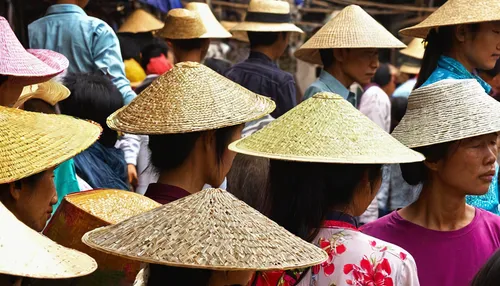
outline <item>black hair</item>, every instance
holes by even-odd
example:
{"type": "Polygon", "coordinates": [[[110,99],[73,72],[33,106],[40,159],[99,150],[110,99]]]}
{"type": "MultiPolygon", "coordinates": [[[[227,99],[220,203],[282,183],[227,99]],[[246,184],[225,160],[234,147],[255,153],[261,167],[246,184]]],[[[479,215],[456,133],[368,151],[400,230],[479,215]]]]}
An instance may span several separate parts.
{"type": "Polygon", "coordinates": [[[9,76],[8,78],[8,75],[0,75],[0,85],[1,85],[8,80],[9,76]]]}
{"type": "Polygon", "coordinates": [[[270,46],[276,42],[279,38],[280,36],[285,37],[286,37],[287,32],[257,32],[249,31],[247,32],[250,44],[250,48],[254,48],[260,46],[270,46]]]}
{"type": "Polygon", "coordinates": [[[170,40],[174,46],[182,50],[189,51],[195,50],[197,49],[201,49],[203,45],[208,39],[200,38],[197,38],[193,39],[172,39],[170,40]]]}
{"type": "Polygon", "coordinates": [[[151,58],[155,58],[158,57],[163,54],[166,58],[168,55],[168,47],[166,43],[163,39],[159,38],[155,38],[152,43],[144,47],[141,51],[141,65],[145,71],[151,59],[151,58]]]}
{"type": "Polygon", "coordinates": [[[298,162],[275,160],[270,160],[268,203],[266,207],[270,218],[289,231],[305,240],[310,242],[315,238],[320,227],[328,212],[333,209],[340,210],[347,208],[352,202],[357,187],[365,172],[368,171],[370,181],[374,182],[381,177],[381,165],[341,164],[298,162]]]}
{"type": "Polygon", "coordinates": [[[374,83],[381,87],[383,87],[390,83],[392,79],[392,76],[389,64],[385,63],[382,63],[377,70],[372,80],[374,83]]]}
{"type": "Polygon", "coordinates": [[[401,120],[405,114],[407,109],[408,99],[405,97],[400,96],[402,97],[392,97],[391,100],[391,133],[397,125],[401,120]]]}
{"type": "Polygon", "coordinates": [[[33,98],[28,100],[24,103],[24,110],[29,111],[48,114],[60,114],[60,110],[57,103],[55,107],[41,99],[35,98],[33,98]]]}
{"type": "Polygon", "coordinates": [[[333,65],[335,61],[333,49],[319,49],[319,51],[321,59],[323,66],[324,69],[327,69],[333,65]]]}
{"type": "Polygon", "coordinates": [[[500,249],[494,253],[494,254],[479,271],[475,276],[470,286],[495,286],[500,285],[500,249]]]}
{"type": "Polygon", "coordinates": [[[120,92],[107,76],[100,74],[69,73],[64,79],[64,85],[71,91],[71,95],[66,99],[59,103],[60,107],[62,113],[84,119],[91,120],[100,124],[103,129],[103,132],[99,140],[100,143],[107,147],[113,147],[117,139],[117,133],[109,128],[106,123],[107,117],[124,105],[123,97],[120,92]]]}
{"type": "Polygon", "coordinates": [[[212,270],[204,269],[199,269],[176,267],[167,266],[154,264],[150,264],[150,275],[148,279],[147,286],[162,286],[166,284],[176,286],[185,285],[189,285],[204,286],[208,285],[212,274],[212,270]]]}

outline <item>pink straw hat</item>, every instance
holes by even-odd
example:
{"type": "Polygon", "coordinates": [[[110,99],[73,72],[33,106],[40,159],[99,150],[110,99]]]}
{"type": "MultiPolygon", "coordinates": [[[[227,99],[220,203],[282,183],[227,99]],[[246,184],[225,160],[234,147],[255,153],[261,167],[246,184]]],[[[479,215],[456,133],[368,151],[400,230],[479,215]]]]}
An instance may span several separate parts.
{"type": "Polygon", "coordinates": [[[0,17],[0,75],[7,75],[19,77],[40,78],[40,82],[45,81],[64,71],[68,67],[69,63],[64,55],[49,50],[37,49],[32,49],[26,50],[21,44],[12,30],[8,22],[4,17],[0,17]]]}

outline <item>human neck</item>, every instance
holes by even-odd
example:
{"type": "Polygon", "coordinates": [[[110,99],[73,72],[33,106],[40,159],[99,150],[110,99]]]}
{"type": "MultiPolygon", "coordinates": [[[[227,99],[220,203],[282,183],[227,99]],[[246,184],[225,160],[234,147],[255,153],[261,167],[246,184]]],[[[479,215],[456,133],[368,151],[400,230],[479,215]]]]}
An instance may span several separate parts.
{"type": "Polygon", "coordinates": [[[343,72],[339,64],[333,64],[328,68],[324,70],[327,72],[338,80],[342,85],[348,89],[354,82],[354,80],[349,76],[345,73],[343,72]]]}
{"type": "Polygon", "coordinates": [[[452,49],[446,56],[447,56],[456,60],[462,64],[471,74],[476,67],[466,58],[464,54],[456,49],[452,49]]]}
{"type": "Polygon", "coordinates": [[[272,61],[276,61],[281,55],[277,55],[276,52],[276,48],[272,45],[270,46],[260,46],[254,47],[250,50],[253,52],[259,52],[265,55],[271,59],[272,61]]]}
{"type": "Polygon", "coordinates": [[[202,63],[201,52],[202,51],[194,49],[196,50],[186,51],[176,51],[174,52],[175,58],[175,63],[191,61],[192,62],[202,63]]]}
{"type": "Polygon", "coordinates": [[[203,171],[195,166],[200,166],[200,164],[196,164],[188,158],[182,165],[177,168],[173,170],[165,171],[161,172],[157,183],[172,185],[183,189],[192,194],[196,193],[202,190],[205,183],[204,177],[201,175],[203,171]]]}
{"type": "Polygon", "coordinates": [[[77,5],[77,1],[73,0],[59,0],[55,3],[60,4],[70,4],[77,5]]]}

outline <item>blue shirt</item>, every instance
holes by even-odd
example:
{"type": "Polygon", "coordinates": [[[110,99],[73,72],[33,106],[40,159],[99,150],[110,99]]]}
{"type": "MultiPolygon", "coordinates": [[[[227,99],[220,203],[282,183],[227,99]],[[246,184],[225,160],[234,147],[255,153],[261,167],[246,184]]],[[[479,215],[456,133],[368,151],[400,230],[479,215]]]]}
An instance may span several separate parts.
{"type": "Polygon", "coordinates": [[[329,73],[324,70],[322,70],[318,79],[310,86],[306,89],[303,100],[310,98],[317,93],[322,92],[331,92],[337,94],[341,96],[355,106],[357,106],[355,94],[351,92],[339,81],[333,76],[329,73]]]}
{"type": "Polygon", "coordinates": [[[231,67],[225,73],[225,77],[258,94],[269,97],[274,100],[276,104],[276,109],[270,114],[275,118],[277,118],[291,109],[296,106],[296,93],[295,80],[291,74],[281,70],[278,67],[269,57],[259,52],[251,51],[248,59],[231,67]]]}
{"type": "Polygon", "coordinates": [[[50,6],[45,16],[29,25],[28,29],[29,33],[30,48],[39,49],[49,49],[60,53],[66,56],[70,62],[68,72],[82,72],[87,73],[100,71],[110,76],[114,84],[120,91],[123,97],[125,104],[129,103],[136,95],[131,88],[129,80],[125,77],[124,67],[118,39],[111,27],[101,20],[87,15],[79,6],[71,4],[59,4],[50,6]]]}
{"type": "Polygon", "coordinates": [[[412,78],[414,79],[410,79],[404,83],[399,86],[394,92],[392,96],[393,97],[403,97],[408,98],[414,88],[416,84],[417,80],[416,78],[412,78]]]}

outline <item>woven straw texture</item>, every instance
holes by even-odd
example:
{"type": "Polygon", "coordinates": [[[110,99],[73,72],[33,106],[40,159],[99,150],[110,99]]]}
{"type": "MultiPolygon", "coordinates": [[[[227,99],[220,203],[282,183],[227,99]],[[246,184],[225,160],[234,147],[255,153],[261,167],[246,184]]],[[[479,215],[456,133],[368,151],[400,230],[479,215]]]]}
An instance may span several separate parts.
{"type": "Polygon", "coordinates": [[[118,31],[120,33],[137,33],[154,31],[159,30],[163,28],[164,24],[163,22],[159,20],[154,16],[142,9],[137,9],[130,15],[120,27],[118,31]]]}
{"type": "Polygon", "coordinates": [[[350,5],[343,9],[338,15],[333,18],[326,24],[313,36],[295,52],[295,57],[307,62],[320,65],[322,64],[318,49],[345,48],[403,48],[407,47],[360,7],[356,5],[350,5]]]}
{"type": "Polygon", "coordinates": [[[400,53],[407,56],[417,59],[422,60],[424,56],[425,50],[424,39],[420,38],[414,38],[409,44],[407,48],[400,50],[400,53]]]}
{"type": "Polygon", "coordinates": [[[48,81],[43,83],[26,86],[24,87],[21,95],[18,100],[13,107],[17,108],[21,106],[30,99],[40,99],[54,106],[59,102],[69,97],[70,93],[69,89],[63,85],[54,81],[48,81]]]}
{"type": "Polygon", "coordinates": [[[78,277],[92,273],[97,267],[97,263],[89,256],[72,249],[69,249],[59,245],[26,226],[15,217],[4,205],[0,203],[0,225],[3,231],[0,234],[0,273],[5,274],[23,277],[44,278],[49,279],[78,277]]]}
{"type": "Polygon", "coordinates": [[[496,21],[500,21],[500,1],[496,0],[449,0],[423,21],[417,25],[400,30],[400,34],[413,37],[426,38],[430,30],[442,26],[448,26],[462,24],[467,24],[485,22],[496,21]]]}
{"type": "Polygon", "coordinates": [[[0,184],[12,182],[46,170],[63,162],[87,148],[97,140],[102,130],[99,125],[62,115],[51,115],[24,111],[12,108],[0,107],[0,184]]]}
{"type": "Polygon", "coordinates": [[[211,10],[209,6],[205,3],[191,2],[186,4],[185,8],[191,11],[198,12],[202,20],[204,26],[207,32],[199,38],[231,38],[232,36],[219,22],[214,15],[211,10]]]}
{"type": "Polygon", "coordinates": [[[167,15],[163,29],[158,31],[157,36],[169,39],[194,39],[199,38],[207,32],[199,14],[195,12],[185,9],[171,9],[167,15]]]}
{"type": "Polygon", "coordinates": [[[421,66],[416,64],[410,63],[403,63],[401,67],[400,66],[399,71],[403,73],[416,75],[419,74],[421,67],[421,66]]]}
{"type": "Polygon", "coordinates": [[[128,105],[115,112],[108,118],[107,123],[110,128],[115,130],[133,134],[168,134],[210,130],[237,125],[263,117],[275,109],[275,104],[271,99],[254,93],[220,75],[202,64],[191,62],[184,62],[175,65],[175,67],[157,79],[128,105]]]}
{"type": "Polygon", "coordinates": [[[249,42],[249,39],[246,31],[230,31],[234,28],[237,24],[238,26],[239,22],[226,21],[222,21],[220,22],[223,27],[232,34],[232,38],[239,41],[247,43],[249,42]]]}
{"type": "Polygon", "coordinates": [[[6,19],[0,16],[0,75],[9,75],[23,77],[47,77],[47,79],[41,79],[40,82],[45,81],[65,70],[69,64],[68,60],[61,54],[47,50],[25,50],[15,35],[6,19]]]}
{"type": "Polygon", "coordinates": [[[115,225],[95,230],[84,235],[83,242],[92,247],[105,252],[144,262],[174,266],[220,270],[263,270],[292,269],[320,264],[327,259],[326,253],[315,246],[291,234],[283,228],[226,191],[219,189],[207,189],[115,225]]]}
{"type": "Polygon", "coordinates": [[[424,161],[424,156],[405,147],[356,109],[347,101],[340,96],[332,93],[323,92],[313,96],[254,134],[231,144],[229,149],[239,153],[256,156],[282,160],[325,163],[380,164],[402,163],[424,161]]]}
{"type": "Polygon", "coordinates": [[[445,80],[414,90],[409,97],[407,110],[405,115],[392,134],[397,139],[408,147],[413,148],[432,145],[447,142],[468,138],[500,131],[500,103],[486,94],[484,90],[475,79],[469,80],[445,80]]]}

